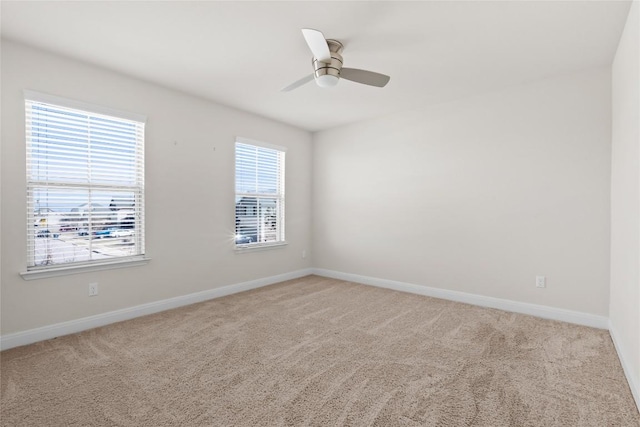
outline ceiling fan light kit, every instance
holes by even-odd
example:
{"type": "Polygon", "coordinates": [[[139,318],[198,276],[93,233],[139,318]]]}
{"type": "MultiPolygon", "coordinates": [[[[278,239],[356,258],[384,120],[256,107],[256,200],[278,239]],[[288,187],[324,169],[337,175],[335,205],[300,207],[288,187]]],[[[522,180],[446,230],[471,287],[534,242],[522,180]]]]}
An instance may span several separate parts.
{"type": "Polygon", "coordinates": [[[282,89],[282,91],[290,91],[314,79],[317,85],[323,88],[332,87],[337,85],[338,81],[342,78],[363,84],[379,87],[384,87],[390,79],[390,77],[382,74],[360,69],[342,68],[343,62],[343,58],[341,54],[344,48],[343,44],[336,40],[326,39],[320,31],[311,29],[303,29],[302,33],[313,55],[312,62],[314,70],[313,74],[305,77],[282,89]]]}
{"type": "Polygon", "coordinates": [[[314,71],[314,77],[317,85],[324,88],[336,86],[340,77],[340,70],[342,69],[343,59],[340,54],[343,49],[343,45],[339,42],[335,40],[325,40],[330,52],[330,58],[323,62],[314,57],[312,60],[314,71]]]}
{"type": "Polygon", "coordinates": [[[327,74],[323,74],[323,75],[316,76],[315,79],[317,85],[323,88],[333,87],[337,85],[339,80],[339,77],[334,75],[327,74]]]}

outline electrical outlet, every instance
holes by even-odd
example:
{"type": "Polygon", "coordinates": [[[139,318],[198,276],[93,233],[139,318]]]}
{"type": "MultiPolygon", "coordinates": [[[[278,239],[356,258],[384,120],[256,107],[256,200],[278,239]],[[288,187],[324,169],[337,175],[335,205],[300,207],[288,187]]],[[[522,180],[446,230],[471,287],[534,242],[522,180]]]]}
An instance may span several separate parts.
{"type": "Polygon", "coordinates": [[[541,288],[545,288],[546,286],[546,280],[545,276],[536,276],[536,287],[541,288]]]}
{"type": "Polygon", "coordinates": [[[306,258],[306,250],[302,250],[302,257],[303,259],[306,258]]]}
{"type": "Polygon", "coordinates": [[[89,286],[89,296],[97,296],[98,294],[98,283],[90,283],[89,286]]]}

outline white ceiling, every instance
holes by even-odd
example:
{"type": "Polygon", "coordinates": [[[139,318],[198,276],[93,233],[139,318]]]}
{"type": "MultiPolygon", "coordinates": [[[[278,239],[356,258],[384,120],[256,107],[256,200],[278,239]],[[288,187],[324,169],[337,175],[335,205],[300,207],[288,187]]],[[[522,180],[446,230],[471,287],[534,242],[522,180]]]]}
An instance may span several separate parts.
{"type": "Polygon", "coordinates": [[[99,2],[61,1],[30,2],[3,0],[1,4],[1,33],[4,37],[82,60],[312,131],[320,130],[399,111],[448,101],[527,81],[586,68],[610,65],[630,6],[628,1],[521,1],[323,2],[104,1],[99,2]],[[311,55],[299,30],[305,27],[321,30],[327,38],[338,39],[346,45],[343,54],[345,67],[366,69],[390,75],[390,84],[381,89],[342,80],[336,88],[322,89],[311,83],[292,92],[279,92],[281,88],[312,72],[311,55]]]}

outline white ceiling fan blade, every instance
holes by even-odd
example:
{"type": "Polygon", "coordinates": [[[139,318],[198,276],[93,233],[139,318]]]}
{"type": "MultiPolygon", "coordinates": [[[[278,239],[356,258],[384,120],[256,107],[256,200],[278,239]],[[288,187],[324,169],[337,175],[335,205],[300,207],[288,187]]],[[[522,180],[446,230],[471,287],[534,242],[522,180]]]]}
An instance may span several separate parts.
{"type": "Polygon", "coordinates": [[[314,74],[310,74],[310,75],[304,77],[295,82],[288,86],[280,90],[283,92],[287,92],[297,88],[313,80],[314,78],[314,74]]]}
{"type": "Polygon", "coordinates": [[[383,87],[390,81],[390,77],[386,75],[365,70],[349,68],[342,68],[340,72],[340,77],[355,82],[378,87],[383,87]]]}
{"type": "Polygon", "coordinates": [[[303,35],[313,55],[318,61],[323,62],[331,62],[331,54],[328,45],[324,36],[320,31],[312,29],[302,29],[303,35]]]}

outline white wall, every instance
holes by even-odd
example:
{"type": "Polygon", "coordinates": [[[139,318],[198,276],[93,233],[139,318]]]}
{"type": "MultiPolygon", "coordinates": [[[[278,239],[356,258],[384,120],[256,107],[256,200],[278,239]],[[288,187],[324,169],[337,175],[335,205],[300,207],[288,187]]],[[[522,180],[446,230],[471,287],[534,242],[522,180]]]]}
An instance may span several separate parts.
{"type": "Polygon", "coordinates": [[[259,278],[267,277],[310,267],[310,258],[302,259],[301,252],[310,246],[310,195],[311,137],[309,133],[286,125],[189,96],[112,72],[12,43],[2,41],[2,131],[1,135],[2,231],[1,288],[2,300],[2,335],[30,329],[259,278]],[[28,89],[146,115],[146,250],[152,261],[145,266],[30,281],[24,281],[18,273],[26,270],[26,229],[24,107],[23,89],[28,89]],[[286,170],[287,218],[286,231],[289,246],[257,252],[237,254],[234,250],[234,140],[237,135],[288,147],[286,170]],[[89,282],[99,282],[100,295],[89,299],[87,295],[89,282]]]}
{"type": "Polygon", "coordinates": [[[632,6],[612,67],[612,136],[611,255],[610,314],[611,330],[637,402],[640,408],[640,130],[639,126],[640,114],[640,8],[637,0],[632,6]]]}
{"type": "Polygon", "coordinates": [[[313,142],[313,232],[314,266],[323,269],[560,308],[604,316],[608,314],[609,287],[610,189],[610,69],[599,69],[527,84],[464,100],[317,133],[313,142]],[[539,290],[535,287],[535,275],[546,275],[548,288],[539,290]]]}

